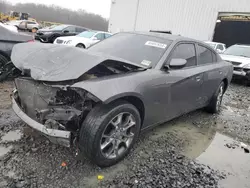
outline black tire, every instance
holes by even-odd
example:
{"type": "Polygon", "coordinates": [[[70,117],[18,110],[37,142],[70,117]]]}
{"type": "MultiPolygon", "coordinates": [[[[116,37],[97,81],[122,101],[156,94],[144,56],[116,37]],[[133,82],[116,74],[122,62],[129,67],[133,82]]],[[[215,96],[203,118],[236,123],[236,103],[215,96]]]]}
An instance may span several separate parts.
{"type": "MultiPolygon", "coordinates": [[[[5,65],[9,62],[9,59],[5,56],[1,54],[0,55],[0,79],[2,76],[1,75],[5,65]]],[[[0,81],[2,81],[1,79],[0,81]]]]}
{"type": "Polygon", "coordinates": [[[206,108],[206,111],[210,113],[218,113],[220,110],[223,97],[225,90],[225,83],[223,82],[221,82],[218,88],[215,93],[211,99],[210,103],[209,104],[206,108]]]}
{"type": "Polygon", "coordinates": [[[140,130],[141,120],[140,115],[136,107],[131,104],[124,101],[116,101],[116,102],[105,105],[104,104],[96,106],[87,116],[82,125],[80,132],[79,143],[79,147],[92,162],[101,167],[108,167],[113,165],[120,161],[128,154],[138,138],[140,130]],[[112,159],[109,159],[104,156],[101,149],[101,141],[104,132],[112,119],[122,113],[128,113],[132,114],[135,119],[134,135],[129,147],[119,156],[112,159]]]}
{"type": "Polygon", "coordinates": [[[51,43],[55,43],[53,42],[57,39],[56,38],[60,37],[55,35],[51,37],[49,41],[51,43]]]}
{"type": "Polygon", "coordinates": [[[79,43],[79,44],[76,45],[76,47],[80,48],[84,48],[85,49],[86,48],[84,44],[79,43]]]}
{"type": "Polygon", "coordinates": [[[10,61],[4,65],[1,70],[0,77],[0,82],[1,82],[8,79],[9,78],[15,78],[21,75],[21,71],[15,67],[13,63],[10,61]]]}

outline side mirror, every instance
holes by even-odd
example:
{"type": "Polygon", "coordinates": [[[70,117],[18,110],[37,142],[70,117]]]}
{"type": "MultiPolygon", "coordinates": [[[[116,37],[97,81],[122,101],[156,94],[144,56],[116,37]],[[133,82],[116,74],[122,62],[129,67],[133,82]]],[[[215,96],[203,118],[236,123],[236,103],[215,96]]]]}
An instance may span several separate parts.
{"type": "Polygon", "coordinates": [[[170,62],[169,66],[172,68],[177,68],[175,69],[182,68],[186,65],[187,61],[184,59],[179,59],[175,58],[177,59],[172,59],[170,62]]]}
{"type": "Polygon", "coordinates": [[[68,30],[64,30],[63,33],[69,33],[69,31],[68,30]]]}
{"type": "Polygon", "coordinates": [[[94,40],[98,40],[97,37],[93,37],[92,39],[94,40]]]}

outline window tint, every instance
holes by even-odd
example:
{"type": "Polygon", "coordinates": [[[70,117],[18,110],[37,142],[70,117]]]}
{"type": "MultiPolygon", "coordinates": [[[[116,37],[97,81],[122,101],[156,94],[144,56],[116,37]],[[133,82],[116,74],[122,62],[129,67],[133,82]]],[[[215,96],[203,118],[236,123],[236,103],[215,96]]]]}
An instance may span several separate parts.
{"type": "Polygon", "coordinates": [[[177,46],[174,50],[171,56],[171,59],[185,59],[187,62],[186,67],[195,66],[197,64],[196,61],[195,45],[193,44],[181,44],[177,46]]]}
{"type": "Polygon", "coordinates": [[[86,29],[81,27],[76,27],[76,32],[80,33],[81,32],[86,31],[86,29]]]}
{"type": "Polygon", "coordinates": [[[99,40],[104,40],[104,34],[102,33],[98,33],[100,34],[96,34],[95,37],[99,40]]]}
{"type": "Polygon", "coordinates": [[[107,38],[111,37],[111,34],[109,34],[105,33],[105,38],[107,38]]]}
{"type": "Polygon", "coordinates": [[[72,33],[76,32],[76,28],[73,26],[69,26],[64,29],[65,30],[66,30],[70,32],[71,33],[72,33]]]}
{"type": "Polygon", "coordinates": [[[218,44],[216,48],[216,49],[223,50],[224,50],[223,45],[219,44],[218,44]]]}
{"type": "Polygon", "coordinates": [[[205,64],[212,63],[213,61],[213,54],[208,48],[198,45],[197,53],[199,61],[199,64],[205,64]]]}

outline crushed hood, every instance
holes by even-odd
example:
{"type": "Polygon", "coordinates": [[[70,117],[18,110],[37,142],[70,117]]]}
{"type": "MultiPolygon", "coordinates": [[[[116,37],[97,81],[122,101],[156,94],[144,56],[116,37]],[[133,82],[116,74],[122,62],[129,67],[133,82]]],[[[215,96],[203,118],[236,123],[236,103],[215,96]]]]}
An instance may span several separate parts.
{"type": "Polygon", "coordinates": [[[29,43],[25,44],[19,44],[15,45],[12,51],[11,58],[12,61],[15,66],[22,71],[27,70],[24,72],[30,72],[31,77],[36,80],[45,81],[60,81],[73,80],[78,78],[85,73],[97,65],[101,63],[106,60],[115,60],[136,66],[140,68],[147,68],[141,65],[127,61],[123,59],[113,57],[98,53],[94,53],[87,50],[83,50],[75,47],[66,46],[62,45],[44,44],[40,43],[29,43]]]}

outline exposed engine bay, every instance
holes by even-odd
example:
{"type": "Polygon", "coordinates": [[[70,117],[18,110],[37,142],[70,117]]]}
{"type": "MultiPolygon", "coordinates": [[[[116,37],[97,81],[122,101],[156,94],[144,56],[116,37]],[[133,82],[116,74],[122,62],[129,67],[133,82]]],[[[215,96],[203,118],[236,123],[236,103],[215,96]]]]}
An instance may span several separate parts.
{"type": "Polygon", "coordinates": [[[95,105],[102,102],[98,98],[81,88],[70,87],[71,85],[77,82],[92,79],[97,79],[101,77],[106,77],[118,74],[124,74],[136,71],[141,71],[142,69],[135,66],[111,60],[107,60],[91,69],[76,80],[72,80],[61,82],[38,81],[33,79],[27,74],[22,77],[15,79],[15,83],[17,91],[15,98],[22,109],[30,118],[44,125],[47,129],[66,130],[72,133],[73,138],[77,138],[79,131],[84,120],[87,115],[95,105]]]}

